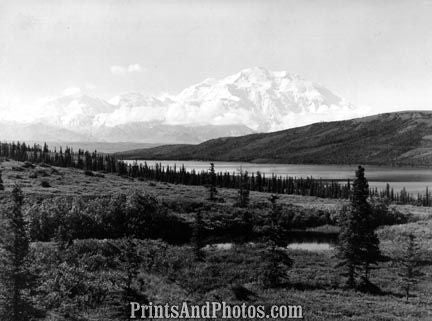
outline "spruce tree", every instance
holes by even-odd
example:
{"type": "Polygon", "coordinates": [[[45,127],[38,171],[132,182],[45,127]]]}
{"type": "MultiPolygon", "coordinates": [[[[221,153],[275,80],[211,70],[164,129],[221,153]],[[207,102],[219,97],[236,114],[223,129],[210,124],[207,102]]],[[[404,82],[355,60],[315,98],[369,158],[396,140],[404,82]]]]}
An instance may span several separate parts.
{"type": "Polygon", "coordinates": [[[248,206],[249,205],[249,201],[250,187],[248,173],[247,171],[243,172],[241,168],[240,171],[239,177],[240,181],[239,183],[238,198],[238,206],[244,208],[248,206]]]}
{"type": "Polygon", "coordinates": [[[263,254],[263,264],[261,274],[261,280],[264,287],[269,288],[274,288],[280,286],[288,279],[287,272],[291,267],[293,263],[292,259],[287,254],[285,249],[280,247],[284,245],[284,237],[286,233],[280,224],[280,219],[281,213],[277,201],[278,197],[272,194],[269,200],[272,204],[270,222],[270,229],[268,235],[268,240],[263,254]]]}
{"type": "Polygon", "coordinates": [[[249,242],[251,238],[252,237],[254,224],[253,225],[252,213],[247,209],[243,209],[241,213],[242,215],[242,220],[244,228],[243,234],[244,236],[244,242],[249,242]]]}
{"type": "Polygon", "coordinates": [[[217,190],[216,187],[216,175],[214,165],[214,163],[210,163],[209,176],[209,182],[208,186],[209,194],[209,200],[211,201],[215,201],[216,199],[217,190]]]}
{"type": "Polygon", "coordinates": [[[422,261],[421,256],[421,249],[417,241],[415,236],[409,233],[405,240],[405,245],[399,244],[398,247],[402,248],[402,253],[397,259],[397,263],[400,267],[400,270],[398,274],[399,278],[399,284],[405,295],[407,301],[409,300],[410,292],[416,285],[420,281],[420,277],[424,275],[421,270],[422,261]]]}
{"type": "Polygon", "coordinates": [[[356,284],[355,278],[357,273],[356,268],[360,263],[357,253],[359,236],[355,234],[356,233],[356,223],[351,211],[345,206],[340,213],[338,221],[340,228],[338,248],[338,251],[337,255],[339,260],[337,267],[341,268],[341,275],[347,278],[346,285],[350,288],[355,288],[356,284]]]}
{"type": "Polygon", "coordinates": [[[357,178],[354,183],[353,200],[352,199],[353,210],[357,212],[356,215],[358,217],[360,225],[360,258],[362,265],[362,277],[361,275],[362,286],[368,287],[370,283],[369,280],[369,273],[373,265],[377,265],[381,255],[379,248],[379,240],[375,232],[377,226],[375,217],[373,217],[373,212],[371,206],[367,200],[369,193],[369,186],[364,174],[364,168],[360,166],[355,174],[357,178]]]}
{"type": "Polygon", "coordinates": [[[376,225],[376,221],[372,216],[373,211],[367,200],[369,193],[369,186],[364,174],[364,168],[360,166],[356,172],[356,178],[353,183],[353,193],[350,207],[344,208],[341,212],[339,219],[340,232],[339,237],[338,253],[339,261],[338,266],[342,268],[342,275],[347,277],[347,286],[351,288],[356,288],[356,283],[355,276],[361,275],[361,286],[366,289],[370,288],[369,275],[372,265],[376,265],[380,257],[379,241],[375,233],[376,225]]]}
{"type": "Polygon", "coordinates": [[[125,272],[121,274],[120,281],[120,291],[115,294],[111,299],[110,305],[112,306],[113,310],[112,316],[117,320],[129,320],[130,310],[130,302],[139,302],[145,304],[149,302],[147,297],[142,293],[144,282],[138,276],[143,259],[138,250],[137,240],[130,237],[123,239],[119,248],[120,251],[119,260],[121,270],[125,272]]]}
{"type": "Polygon", "coordinates": [[[192,243],[194,256],[195,260],[200,262],[205,260],[205,255],[202,249],[204,245],[203,242],[203,223],[201,210],[198,210],[196,214],[195,221],[193,228],[192,243]]]}
{"type": "Polygon", "coordinates": [[[31,263],[29,257],[29,239],[26,232],[26,226],[22,212],[23,196],[21,189],[16,185],[12,192],[13,205],[11,210],[6,212],[4,216],[3,228],[0,249],[1,254],[0,265],[1,272],[0,277],[0,319],[4,321],[24,321],[34,319],[38,314],[31,301],[31,291],[34,284],[35,278],[31,271],[31,263]]]}
{"type": "Polygon", "coordinates": [[[0,191],[3,191],[4,189],[4,187],[2,177],[2,171],[0,171],[0,191]]]}

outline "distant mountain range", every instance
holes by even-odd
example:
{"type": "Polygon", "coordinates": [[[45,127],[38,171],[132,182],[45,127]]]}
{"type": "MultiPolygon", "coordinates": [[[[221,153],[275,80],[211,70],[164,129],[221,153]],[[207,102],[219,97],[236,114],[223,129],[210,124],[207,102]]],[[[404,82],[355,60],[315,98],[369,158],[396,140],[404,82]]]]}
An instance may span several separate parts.
{"type": "Polygon", "coordinates": [[[123,158],[128,159],[230,161],[238,161],[262,163],[323,164],[370,164],[432,166],[432,111],[407,111],[401,112],[389,113],[343,121],[323,122],[291,129],[269,133],[255,134],[238,137],[213,139],[197,145],[169,145],[146,149],[134,150],[118,154],[123,158]]]}
{"type": "Polygon", "coordinates": [[[117,96],[108,101],[99,98],[78,94],[66,95],[52,100],[40,107],[30,123],[2,121],[0,116],[0,138],[11,140],[35,140],[113,142],[165,143],[199,143],[212,138],[244,135],[256,132],[266,132],[288,128],[322,120],[347,119],[356,112],[353,107],[324,87],[285,72],[273,72],[256,66],[219,80],[209,79],[185,89],[177,95],[146,96],[140,93],[129,93],[117,96]]]}

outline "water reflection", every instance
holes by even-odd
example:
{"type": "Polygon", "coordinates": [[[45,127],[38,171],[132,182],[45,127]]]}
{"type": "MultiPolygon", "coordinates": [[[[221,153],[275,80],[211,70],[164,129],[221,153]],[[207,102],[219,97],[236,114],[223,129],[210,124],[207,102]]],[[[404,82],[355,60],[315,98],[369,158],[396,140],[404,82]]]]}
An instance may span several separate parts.
{"type": "Polygon", "coordinates": [[[209,244],[204,247],[205,250],[228,250],[232,249],[232,248],[234,244],[232,243],[215,243],[213,244],[209,244]]]}
{"type": "MultiPolygon", "coordinates": [[[[300,242],[298,243],[291,243],[286,246],[287,249],[296,250],[300,250],[314,252],[319,252],[330,251],[334,249],[334,245],[330,243],[308,242],[300,242]]],[[[236,243],[214,243],[212,244],[207,244],[204,248],[204,250],[216,250],[218,251],[231,250],[236,243]]],[[[247,244],[250,246],[254,246],[256,244],[251,242],[247,244]]]]}
{"type": "MultiPolygon", "coordinates": [[[[354,172],[358,165],[310,165],[288,164],[261,164],[234,162],[214,162],[216,171],[219,172],[237,172],[241,168],[251,173],[255,173],[259,171],[268,177],[274,174],[278,176],[307,177],[342,180],[354,179],[354,172]]],[[[408,192],[413,193],[424,193],[426,186],[432,187],[432,170],[424,168],[396,167],[366,165],[366,172],[370,187],[384,189],[388,182],[397,191],[405,187],[408,192]]],[[[160,162],[163,166],[168,166],[173,167],[175,164],[178,170],[183,164],[186,170],[207,171],[209,167],[209,163],[200,161],[160,161],[149,160],[145,161],[137,161],[141,163],[147,162],[150,167],[160,162]]],[[[134,161],[126,161],[131,163],[134,161]]]]}
{"type": "Polygon", "coordinates": [[[334,249],[334,246],[329,243],[328,243],[306,242],[304,243],[292,243],[287,245],[288,250],[289,249],[296,250],[303,250],[307,251],[316,252],[329,251],[334,249]]]}

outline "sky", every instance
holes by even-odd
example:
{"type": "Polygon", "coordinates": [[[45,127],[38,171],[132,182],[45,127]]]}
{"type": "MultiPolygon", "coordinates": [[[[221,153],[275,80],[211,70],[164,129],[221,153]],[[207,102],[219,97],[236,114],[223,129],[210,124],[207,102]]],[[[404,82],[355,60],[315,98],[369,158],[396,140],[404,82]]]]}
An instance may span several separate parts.
{"type": "Polygon", "coordinates": [[[356,106],[378,112],[412,109],[432,109],[432,0],[159,0],[69,0],[0,0],[0,110],[33,105],[50,97],[77,92],[82,92],[107,99],[124,92],[137,91],[154,95],[165,93],[176,94],[184,88],[207,78],[221,78],[249,67],[260,66],[276,71],[283,70],[301,75],[305,79],[320,83],[356,106]]]}

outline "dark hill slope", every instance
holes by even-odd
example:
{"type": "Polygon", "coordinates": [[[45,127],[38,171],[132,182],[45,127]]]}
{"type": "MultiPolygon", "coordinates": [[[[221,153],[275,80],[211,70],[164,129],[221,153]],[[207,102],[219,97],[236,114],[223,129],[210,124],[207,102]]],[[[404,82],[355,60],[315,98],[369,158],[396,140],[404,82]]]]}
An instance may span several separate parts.
{"type": "Polygon", "coordinates": [[[343,121],[320,123],[271,133],[255,134],[238,137],[213,139],[197,145],[167,145],[153,148],[128,151],[118,155],[126,159],[193,160],[238,161],[257,162],[327,164],[345,164],[356,163],[394,165],[432,165],[432,111],[408,111],[404,112],[390,113],[343,121]]]}

